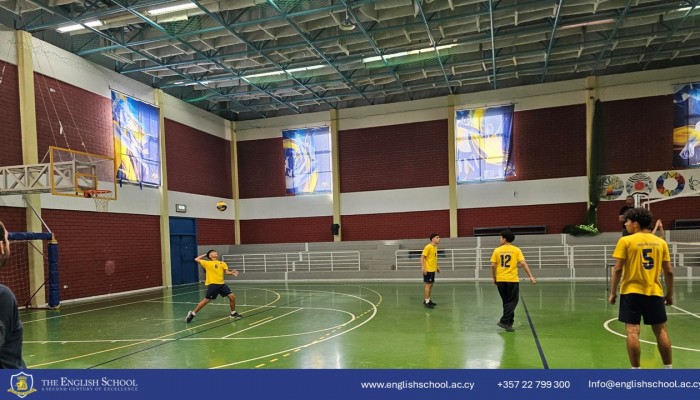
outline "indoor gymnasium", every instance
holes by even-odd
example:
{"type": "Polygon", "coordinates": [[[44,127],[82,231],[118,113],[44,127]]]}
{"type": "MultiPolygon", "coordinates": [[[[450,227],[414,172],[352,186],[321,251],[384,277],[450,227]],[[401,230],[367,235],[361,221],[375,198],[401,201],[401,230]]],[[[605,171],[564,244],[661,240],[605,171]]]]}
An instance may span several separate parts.
{"type": "MultiPolygon", "coordinates": [[[[700,366],[700,223],[700,4],[696,1],[658,1],[288,0],[35,2],[0,1],[0,219],[9,233],[0,258],[0,283],[17,301],[1,305],[5,315],[19,310],[21,359],[31,369],[629,369],[628,326],[618,320],[621,299],[611,305],[621,244],[646,233],[644,223],[629,220],[628,208],[650,210],[659,259],[644,253],[643,267],[663,292],[646,297],[667,297],[670,282],[666,264],[673,266],[673,297],[664,308],[675,370],[700,366]],[[504,244],[503,231],[512,232],[523,257],[516,262],[514,319],[507,323],[494,249],[504,244]]],[[[641,323],[639,344],[641,369],[665,368],[657,347],[656,328],[641,323]]]]}

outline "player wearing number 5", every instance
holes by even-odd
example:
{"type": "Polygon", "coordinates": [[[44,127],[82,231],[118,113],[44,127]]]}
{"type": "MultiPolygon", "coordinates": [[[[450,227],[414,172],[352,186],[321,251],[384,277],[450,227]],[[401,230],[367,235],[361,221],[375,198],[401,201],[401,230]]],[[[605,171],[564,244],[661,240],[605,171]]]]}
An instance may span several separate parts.
{"type": "Polygon", "coordinates": [[[199,311],[212,300],[216,299],[219,294],[222,297],[228,297],[230,305],[230,317],[236,319],[244,317],[235,311],[236,305],[235,296],[224,280],[224,275],[229,275],[238,276],[238,270],[229,270],[227,264],[219,260],[219,254],[214,250],[210,250],[205,254],[198,256],[194,260],[205,269],[206,275],[205,284],[208,288],[204,299],[199,302],[193,311],[189,311],[185,320],[189,324],[199,311]],[[210,260],[203,260],[204,256],[210,260]]]}
{"type": "Polygon", "coordinates": [[[500,243],[502,244],[494,250],[491,259],[493,283],[497,286],[503,305],[503,314],[497,325],[509,332],[513,332],[514,315],[514,311],[519,301],[519,287],[518,266],[520,265],[527,274],[532,284],[536,284],[536,279],[532,274],[528,265],[520,249],[512,244],[516,236],[509,230],[505,230],[501,232],[500,243]]]}
{"type": "Polygon", "coordinates": [[[615,305],[619,283],[620,290],[619,321],[626,324],[627,338],[626,342],[628,355],[632,368],[639,368],[641,351],[639,335],[642,316],[646,325],[651,325],[656,338],[658,349],[665,367],[670,369],[672,365],[672,356],[671,343],[667,333],[666,325],[667,317],[664,305],[673,305],[673,273],[668,246],[664,240],[651,233],[651,225],[653,217],[650,211],[644,208],[634,208],[625,213],[625,227],[630,234],[619,239],[613,254],[616,262],[612,272],[609,302],[615,305]],[[667,291],[665,295],[659,276],[663,273],[667,291]]]}

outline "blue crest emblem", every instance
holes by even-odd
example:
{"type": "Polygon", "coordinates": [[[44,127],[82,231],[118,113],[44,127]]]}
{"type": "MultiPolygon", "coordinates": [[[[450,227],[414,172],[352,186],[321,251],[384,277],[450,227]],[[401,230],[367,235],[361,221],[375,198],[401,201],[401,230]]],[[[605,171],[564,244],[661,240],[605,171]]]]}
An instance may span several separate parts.
{"type": "Polygon", "coordinates": [[[23,372],[19,373],[11,376],[10,387],[9,392],[14,394],[21,398],[23,398],[32,393],[38,391],[33,388],[33,377],[31,374],[27,374],[23,372]]]}

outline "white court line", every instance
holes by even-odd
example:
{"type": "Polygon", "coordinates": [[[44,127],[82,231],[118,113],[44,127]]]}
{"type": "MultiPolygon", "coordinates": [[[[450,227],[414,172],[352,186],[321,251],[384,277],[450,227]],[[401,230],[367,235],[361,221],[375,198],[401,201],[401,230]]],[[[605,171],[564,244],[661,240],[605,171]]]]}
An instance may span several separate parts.
{"type": "MultiPolygon", "coordinates": [[[[379,302],[375,304],[368,300],[361,297],[344,293],[340,293],[327,291],[303,290],[304,291],[319,293],[329,293],[335,295],[341,295],[355,298],[359,300],[371,304],[372,314],[366,318],[360,323],[352,327],[347,330],[304,345],[297,346],[272,353],[252,358],[212,367],[209,369],[218,369],[232,366],[262,359],[277,355],[284,354],[293,351],[297,351],[308,347],[334,338],[350,332],[362,326],[372,320],[377,315],[377,305],[381,303],[383,298],[380,293],[367,287],[357,286],[373,292],[378,296],[379,302]]],[[[353,321],[350,321],[340,326],[346,325],[353,321]]],[[[294,290],[303,291],[298,289],[294,290]]]]}
{"type": "MultiPolygon", "coordinates": [[[[617,318],[612,318],[604,323],[604,328],[609,332],[616,335],[624,338],[628,337],[624,334],[619,333],[613,330],[609,327],[610,322],[615,321],[617,321],[617,318]]],[[[682,350],[692,351],[696,352],[700,352],[700,349],[675,346],[670,346],[675,349],[682,350]]],[[[640,342],[650,344],[656,346],[656,343],[654,342],[649,341],[640,339],[640,342]]]]}
{"type": "Polygon", "coordinates": [[[675,305],[670,306],[687,314],[695,317],[700,319],[700,315],[690,312],[679,307],[675,305]]]}

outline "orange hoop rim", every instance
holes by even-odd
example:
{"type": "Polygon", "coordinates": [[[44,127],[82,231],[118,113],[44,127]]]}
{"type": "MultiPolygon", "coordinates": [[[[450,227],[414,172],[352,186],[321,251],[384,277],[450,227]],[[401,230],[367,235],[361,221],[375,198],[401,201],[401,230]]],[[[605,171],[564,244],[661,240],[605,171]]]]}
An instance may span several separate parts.
{"type": "Polygon", "coordinates": [[[111,190],[97,189],[93,189],[91,190],[87,190],[83,191],[83,193],[84,197],[89,198],[90,198],[101,195],[112,193],[112,191],[111,190]]]}

